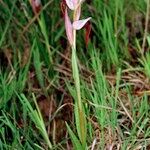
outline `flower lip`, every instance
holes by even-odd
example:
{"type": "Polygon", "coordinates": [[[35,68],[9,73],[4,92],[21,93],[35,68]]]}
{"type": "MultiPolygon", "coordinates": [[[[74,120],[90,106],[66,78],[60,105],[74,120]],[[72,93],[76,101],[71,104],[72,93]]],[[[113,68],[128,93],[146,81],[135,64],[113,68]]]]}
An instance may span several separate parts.
{"type": "Polygon", "coordinates": [[[75,21],[73,23],[73,28],[76,30],[80,30],[83,26],[84,28],[84,26],[91,18],[90,16],[89,18],[75,21]]]}

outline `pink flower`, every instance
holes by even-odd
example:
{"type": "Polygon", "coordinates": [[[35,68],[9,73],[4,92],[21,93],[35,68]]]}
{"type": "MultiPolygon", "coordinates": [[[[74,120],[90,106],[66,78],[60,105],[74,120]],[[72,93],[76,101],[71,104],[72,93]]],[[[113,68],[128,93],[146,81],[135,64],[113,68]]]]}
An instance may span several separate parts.
{"type": "Polygon", "coordinates": [[[72,45],[74,40],[73,37],[74,39],[73,34],[73,30],[79,30],[84,27],[87,22],[92,18],[90,17],[86,19],[79,20],[81,12],[81,2],[82,4],[83,0],[66,0],[66,5],[70,8],[68,9],[74,10],[75,14],[74,18],[74,22],[72,24],[70,19],[70,17],[69,19],[67,8],[65,10],[65,23],[66,33],[68,40],[70,44],[71,45],[72,45]]]}

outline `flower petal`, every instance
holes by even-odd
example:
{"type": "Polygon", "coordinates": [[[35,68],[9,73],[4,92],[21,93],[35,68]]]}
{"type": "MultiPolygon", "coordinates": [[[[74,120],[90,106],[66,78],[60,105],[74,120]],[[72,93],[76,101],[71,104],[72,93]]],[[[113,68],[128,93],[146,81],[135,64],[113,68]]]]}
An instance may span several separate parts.
{"type": "Polygon", "coordinates": [[[72,0],[75,8],[76,6],[77,8],[78,2],[78,0],[72,0]]]}
{"type": "Polygon", "coordinates": [[[66,33],[68,40],[71,46],[73,43],[73,29],[70,19],[68,15],[67,9],[66,7],[65,14],[65,23],[66,33]]]}
{"type": "Polygon", "coordinates": [[[90,16],[89,18],[81,20],[80,20],[73,22],[73,28],[77,30],[80,30],[91,18],[90,16]]]}
{"type": "Polygon", "coordinates": [[[73,0],[66,0],[66,3],[69,8],[69,9],[74,10],[75,8],[73,0]]]}

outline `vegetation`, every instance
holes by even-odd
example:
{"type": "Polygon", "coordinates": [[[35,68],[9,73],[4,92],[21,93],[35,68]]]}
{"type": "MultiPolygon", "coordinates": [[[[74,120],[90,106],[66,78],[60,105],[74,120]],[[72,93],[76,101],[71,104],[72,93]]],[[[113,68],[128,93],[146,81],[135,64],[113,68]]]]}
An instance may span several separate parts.
{"type": "Polygon", "coordinates": [[[82,121],[76,116],[80,116],[76,102],[77,96],[75,82],[72,71],[72,66],[71,59],[72,51],[67,39],[65,32],[65,25],[60,0],[42,0],[42,6],[36,14],[30,0],[0,0],[0,150],[13,150],[17,149],[34,150],[57,149],[55,150],[75,149],[79,150],[85,149],[94,150],[98,149],[121,150],[146,150],[150,149],[150,109],[149,105],[150,85],[150,21],[150,0],[86,0],[82,8],[82,18],[91,17],[91,28],[90,39],[88,45],[85,44],[85,30],[77,31],[77,45],[76,52],[80,83],[80,95],[84,108],[82,112],[85,118],[85,122],[86,140],[80,138],[81,134],[81,126],[78,124],[82,121]]]}

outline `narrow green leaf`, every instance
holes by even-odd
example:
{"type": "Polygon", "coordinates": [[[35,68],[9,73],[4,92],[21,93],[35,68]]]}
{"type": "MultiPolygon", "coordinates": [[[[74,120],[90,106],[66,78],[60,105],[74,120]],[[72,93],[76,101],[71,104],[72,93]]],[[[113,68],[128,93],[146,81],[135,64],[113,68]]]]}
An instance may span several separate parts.
{"type": "Polygon", "coordinates": [[[73,132],[67,123],[66,122],[67,129],[71,138],[73,145],[75,150],[84,150],[79,140],[73,132]]]}
{"type": "MultiPolygon", "coordinates": [[[[42,70],[42,63],[41,65],[40,55],[38,47],[36,46],[33,52],[33,58],[35,70],[37,79],[38,79],[40,85],[44,90],[44,78],[42,70]]],[[[37,41],[36,44],[37,45],[37,41]]]]}

